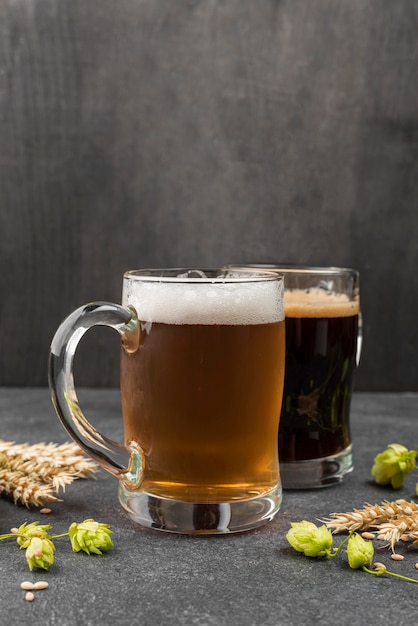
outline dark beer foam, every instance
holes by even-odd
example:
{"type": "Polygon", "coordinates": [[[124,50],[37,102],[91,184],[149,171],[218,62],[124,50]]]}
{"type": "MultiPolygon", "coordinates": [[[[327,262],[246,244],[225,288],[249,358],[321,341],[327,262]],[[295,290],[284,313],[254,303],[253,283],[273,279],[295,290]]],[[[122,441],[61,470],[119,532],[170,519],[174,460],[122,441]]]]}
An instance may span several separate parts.
{"type": "Polygon", "coordinates": [[[278,281],[236,282],[209,282],[205,281],[201,284],[194,282],[189,284],[161,282],[124,279],[123,304],[132,306],[136,309],[139,319],[145,322],[154,322],[170,324],[241,325],[251,325],[277,322],[284,320],[283,293],[283,283],[278,281]]]}
{"type": "Polygon", "coordinates": [[[352,300],[345,294],[339,293],[318,288],[306,289],[291,289],[285,290],[285,313],[286,317],[302,318],[320,318],[347,317],[359,314],[359,303],[358,299],[352,300]]]}

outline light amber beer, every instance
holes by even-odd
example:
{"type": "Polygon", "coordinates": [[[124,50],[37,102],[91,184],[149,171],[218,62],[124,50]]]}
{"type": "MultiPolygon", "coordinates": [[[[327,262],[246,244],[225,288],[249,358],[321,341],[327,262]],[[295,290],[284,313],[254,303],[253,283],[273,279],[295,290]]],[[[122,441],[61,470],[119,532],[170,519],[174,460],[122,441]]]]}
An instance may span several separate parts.
{"type": "Polygon", "coordinates": [[[277,301],[277,286],[274,282],[222,285],[173,285],[143,284],[139,281],[124,292],[124,304],[134,306],[141,321],[140,349],[131,355],[121,350],[121,392],[126,443],[136,440],[143,452],[144,461],[142,489],[155,496],[197,503],[225,502],[256,497],[273,489],[279,482],[277,441],[284,375],[285,328],[282,308],[277,301]]]}

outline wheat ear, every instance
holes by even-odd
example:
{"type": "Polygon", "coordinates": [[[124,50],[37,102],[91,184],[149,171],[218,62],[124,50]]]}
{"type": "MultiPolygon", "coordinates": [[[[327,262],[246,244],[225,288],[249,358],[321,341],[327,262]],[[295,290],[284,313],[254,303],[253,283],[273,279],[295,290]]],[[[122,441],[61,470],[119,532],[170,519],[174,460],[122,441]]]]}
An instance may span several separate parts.
{"type": "Polygon", "coordinates": [[[351,512],[339,513],[332,513],[330,518],[323,520],[328,528],[332,530],[336,533],[347,531],[352,532],[360,530],[374,530],[378,532],[380,538],[388,542],[393,551],[396,543],[401,539],[412,539],[414,544],[418,543],[418,505],[413,501],[408,501],[400,499],[393,502],[385,501],[383,503],[374,505],[366,504],[363,509],[355,509],[351,512]]]}
{"type": "Polygon", "coordinates": [[[13,502],[28,505],[39,506],[46,502],[59,499],[53,494],[79,478],[85,478],[93,475],[99,469],[94,462],[82,455],[82,449],[75,443],[55,444],[56,443],[18,444],[0,441],[0,493],[13,498],[13,502]]]}

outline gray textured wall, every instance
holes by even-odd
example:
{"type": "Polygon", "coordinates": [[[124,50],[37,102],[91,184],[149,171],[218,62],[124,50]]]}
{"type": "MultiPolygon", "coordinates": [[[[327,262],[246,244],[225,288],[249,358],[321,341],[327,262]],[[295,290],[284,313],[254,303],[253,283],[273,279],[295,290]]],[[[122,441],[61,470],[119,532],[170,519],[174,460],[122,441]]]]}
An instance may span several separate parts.
{"type": "MultiPolygon", "coordinates": [[[[365,335],[363,357],[357,378],[357,389],[418,390],[417,354],[418,165],[418,3],[408,0],[0,0],[0,385],[45,385],[48,347],[56,326],[74,307],[94,299],[120,300],[122,271],[135,267],[193,265],[214,266],[229,262],[283,261],[352,266],[361,270],[365,335]]],[[[83,385],[117,385],[117,339],[109,330],[95,330],[80,349],[76,380],[83,385]]]]}

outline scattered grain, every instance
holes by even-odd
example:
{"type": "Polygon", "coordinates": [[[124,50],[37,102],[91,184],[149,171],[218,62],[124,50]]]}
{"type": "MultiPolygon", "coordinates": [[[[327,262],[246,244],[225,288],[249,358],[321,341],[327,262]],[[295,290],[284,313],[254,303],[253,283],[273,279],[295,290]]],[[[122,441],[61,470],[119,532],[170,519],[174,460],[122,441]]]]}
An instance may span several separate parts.
{"type": "Polygon", "coordinates": [[[373,540],[375,538],[375,534],[370,532],[368,532],[366,531],[362,533],[362,537],[365,539],[373,540]]]}
{"type": "Polygon", "coordinates": [[[28,591],[25,596],[25,600],[29,602],[32,602],[35,598],[34,592],[28,591]]]}
{"type": "Polygon", "coordinates": [[[49,584],[47,581],[37,581],[34,585],[34,589],[36,590],[40,590],[48,588],[49,584]]]}
{"type": "Polygon", "coordinates": [[[400,554],[395,553],[391,555],[391,559],[396,561],[400,561],[404,560],[404,556],[400,554]]]}
{"type": "Polygon", "coordinates": [[[383,563],[379,562],[375,562],[374,564],[374,568],[378,569],[382,569],[386,570],[387,569],[385,565],[383,563]]]}
{"type": "Polygon", "coordinates": [[[415,567],[418,571],[418,563],[417,564],[416,562],[415,567]]]}
{"type": "Polygon", "coordinates": [[[21,589],[29,591],[34,589],[34,585],[32,582],[28,581],[23,581],[20,586],[21,586],[21,589]]]}
{"type": "Polygon", "coordinates": [[[16,527],[14,527],[10,529],[10,532],[13,534],[18,534],[18,528],[16,527]]]}
{"type": "Polygon", "coordinates": [[[44,507],[40,509],[40,513],[43,514],[49,514],[51,513],[51,509],[46,507],[44,507]]]}

